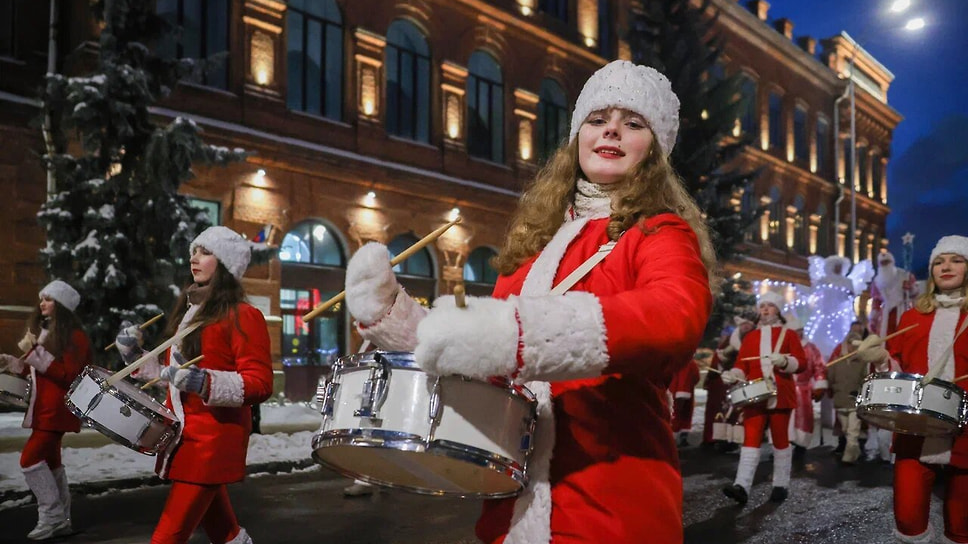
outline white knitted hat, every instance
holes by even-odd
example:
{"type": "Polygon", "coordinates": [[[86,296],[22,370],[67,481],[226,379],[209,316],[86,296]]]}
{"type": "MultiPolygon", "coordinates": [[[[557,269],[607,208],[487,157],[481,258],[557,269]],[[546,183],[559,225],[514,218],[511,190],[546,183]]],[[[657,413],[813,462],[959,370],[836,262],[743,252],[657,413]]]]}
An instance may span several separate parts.
{"type": "Polygon", "coordinates": [[[65,282],[60,280],[54,280],[48,284],[40,291],[38,296],[41,298],[46,296],[59,303],[72,312],[74,312],[79,304],[80,300],[80,295],[75,289],[65,282]]]}
{"type": "Polygon", "coordinates": [[[767,291],[759,295],[757,303],[758,307],[763,304],[767,303],[772,304],[782,311],[785,305],[785,301],[782,296],[777,293],[771,291],[767,291]]]}
{"type": "Polygon", "coordinates": [[[623,60],[615,60],[596,71],[586,82],[578,97],[573,114],[569,141],[573,140],[577,134],[581,125],[590,113],[612,107],[627,109],[643,116],[650,126],[662,150],[667,156],[671,153],[676,141],[679,124],[679,114],[680,102],[672,89],[670,81],[662,74],[653,68],[639,65],[623,60]]]}
{"type": "Polygon", "coordinates": [[[194,251],[195,247],[200,246],[211,252],[237,280],[242,278],[250,261],[253,244],[231,229],[223,226],[213,226],[208,228],[196,237],[190,245],[190,254],[194,251]]]}
{"type": "Polygon", "coordinates": [[[954,235],[950,235],[941,238],[932,251],[929,261],[929,265],[934,262],[935,258],[940,255],[946,253],[951,253],[960,255],[968,260],[968,237],[954,235]]]}

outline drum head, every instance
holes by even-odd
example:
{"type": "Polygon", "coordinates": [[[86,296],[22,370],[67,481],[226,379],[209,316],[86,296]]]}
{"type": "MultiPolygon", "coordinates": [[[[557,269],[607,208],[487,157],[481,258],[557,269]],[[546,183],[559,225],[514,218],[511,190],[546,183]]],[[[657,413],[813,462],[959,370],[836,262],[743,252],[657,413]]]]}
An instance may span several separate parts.
{"type": "Polygon", "coordinates": [[[499,471],[487,463],[477,464],[469,460],[457,459],[442,451],[438,452],[432,447],[425,452],[376,447],[361,447],[357,445],[317,447],[312,454],[316,461],[346,476],[382,486],[401,489],[421,494],[469,498],[497,498],[515,496],[524,486],[511,475],[499,471]]]}
{"type": "Polygon", "coordinates": [[[959,430],[959,426],[955,423],[931,414],[905,408],[871,407],[862,406],[857,409],[860,418],[879,427],[903,434],[915,435],[925,437],[933,437],[950,436],[959,430]]]}

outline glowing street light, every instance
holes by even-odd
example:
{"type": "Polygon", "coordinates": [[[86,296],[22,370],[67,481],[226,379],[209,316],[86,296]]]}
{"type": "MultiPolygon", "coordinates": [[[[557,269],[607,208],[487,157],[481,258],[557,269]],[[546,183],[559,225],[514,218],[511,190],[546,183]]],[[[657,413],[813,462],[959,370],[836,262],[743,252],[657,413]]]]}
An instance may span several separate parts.
{"type": "Polygon", "coordinates": [[[899,13],[904,11],[909,8],[911,4],[910,0],[895,0],[890,7],[890,11],[895,13],[899,13]]]}
{"type": "Polygon", "coordinates": [[[909,20],[903,29],[910,31],[916,31],[921,29],[925,27],[925,20],[920,17],[909,20]]]}

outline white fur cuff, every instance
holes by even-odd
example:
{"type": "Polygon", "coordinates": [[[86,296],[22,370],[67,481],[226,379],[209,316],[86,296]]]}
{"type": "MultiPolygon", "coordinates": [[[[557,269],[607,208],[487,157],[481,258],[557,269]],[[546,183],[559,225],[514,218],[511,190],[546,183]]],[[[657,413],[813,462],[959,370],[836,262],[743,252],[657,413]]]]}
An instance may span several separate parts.
{"type": "Polygon", "coordinates": [[[813,386],[814,391],[815,390],[826,389],[830,388],[828,383],[827,380],[816,380],[813,386]]]}
{"type": "Polygon", "coordinates": [[[675,394],[675,398],[678,399],[688,399],[692,398],[692,394],[688,392],[676,392],[675,394]]]}
{"type": "Polygon", "coordinates": [[[392,351],[413,351],[417,343],[416,331],[418,325],[427,314],[427,309],[420,305],[402,289],[400,289],[389,313],[372,326],[365,327],[357,322],[357,329],[361,336],[383,350],[392,351]]]}
{"type": "Polygon", "coordinates": [[[38,344],[34,348],[26,358],[25,362],[36,369],[40,373],[45,373],[54,360],[54,356],[47,351],[42,345],[38,344]]]}
{"type": "Polygon", "coordinates": [[[524,364],[517,379],[521,382],[535,380],[551,382],[600,376],[609,362],[606,344],[606,333],[603,312],[598,298],[591,293],[579,292],[569,292],[562,296],[522,297],[518,299],[518,311],[521,324],[523,348],[522,356],[524,364]]]}
{"type": "Polygon", "coordinates": [[[243,405],[244,399],[244,383],[242,377],[238,372],[232,371],[216,371],[207,369],[210,379],[210,389],[208,399],[205,404],[209,406],[238,407],[243,405]]]}
{"type": "Polygon", "coordinates": [[[799,368],[799,363],[796,357],[787,354],[786,359],[786,366],[781,371],[790,374],[796,373],[799,368]]]}
{"type": "Polygon", "coordinates": [[[485,297],[467,297],[465,309],[456,307],[453,296],[446,296],[437,300],[434,307],[420,323],[417,329],[418,342],[413,357],[420,368],[431,374],[444,375],[457,374],[480,379],[485,379],[492,376],[508,376],[516,369],[519,331],[514,301],[485,297]]]}

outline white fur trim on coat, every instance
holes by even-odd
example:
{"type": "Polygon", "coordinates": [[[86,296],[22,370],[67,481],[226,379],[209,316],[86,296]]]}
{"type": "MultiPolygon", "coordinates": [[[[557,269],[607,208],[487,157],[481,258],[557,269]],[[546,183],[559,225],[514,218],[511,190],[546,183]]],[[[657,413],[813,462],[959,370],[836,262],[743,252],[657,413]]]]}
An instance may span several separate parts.
{"type": "Polygon", "coordinates": [[[927,357],[929,370],[933,370],[939,365],[944,365],[944,369],[935,377],[948,381],[953,380],[955,376],[951,350],[954,343],[957,326],[960,315],[960,307],[939,307],[935,312],[929,333],[928,350],[927,357]]]}
{"type": "Polygon", "coordinates": [[[587,217],[564,223],[538,256],[527,276],[522,287],[521,296],[541,296],[550,293],[561,260],[568,247],[591,219],[587,217]]]}
{"type": "Polygon", "coordinates": [[[674,397],[677,399],[688,399],[692,398],[692,393],[683,391],[679,391],[681,392],[676,392],[674,397]]]}
{"type": "Polygon", "coordinates": [[[521,325],[523,348],[522,354],[523,364],[519,374],[519,381],[539,380],[553,382],[600,376],[608,363],[604,317],[600,302],[595,295],[583,292],[569,292],[562,296],[524,297],[518,298],[518,313],[521,325]]]}
{"type": "Polygon", "coordinates": [[[937,437],[926,437],[921,448],[921,454],[919,459],[922,463],[944,465],[950,464],[951,460],[951,451],[954,439],[948,436],[941,436],[937,437]]]}
{"type": "Polygon", "coordinates": [[[413,351],[417,344],[416,330],[419,323],[427,315],[427,310],[418,303],[401,288],[389,313],[376,323],[368,327],[364,327],[357,323],[357,329],[361,336],[383,350],[392,351],[413,351]]]}
{"type": "Polygon", "coordinates": [[[823,379],[822,380],[818,380],[814,382],[813,387],[814,390],[827,389],[829,388],[829,384],[828,384],[827,380],[823,379]]]}
{"type": "Polygon", "coordinates": [[[431,374],[440,375],[458,374],[484,380],[491,376],[508,376],[516,369],[519,332],[514,296],[508,300],[485,297],[467,297],[465,308],[457,308],[453,296],[444,296],[437,300],[434,307],[418,325],[416,334],[418,339],[414,355],[415,361],[421,369],[431,374]]]}
{"type": "Polygon", "coordinates": [[[31,351],[25,359],[25,362],[38,371],[43,374],[47,371],[51,364],[55,359],[53,355],[45,349],[43,345],[37,344],[31,351]]]}
{"type": "Polygon", "coordinates": [[[550,467],[555,439],[555,426],[553,410],[551,402],[551,387],[549,383],[536,381],[524,384],[536,397],[538,404],[538,419],[535,429],[534,450],[528,465],[530,483],[516,499],[509,531],[504,540],[504,544],[548,544],[551,540],[551,531],[550,526],[552,505],[550,479],[550,467]]]}
{"type": "Polygon", "coordinates": [[[241,375],[235,371],[220,371],[205,369],[210,378],[210,386],[208,399],[204,403],[209,406],[236,407],[242,406],[244,399],[244,382],[241,375]]]}

